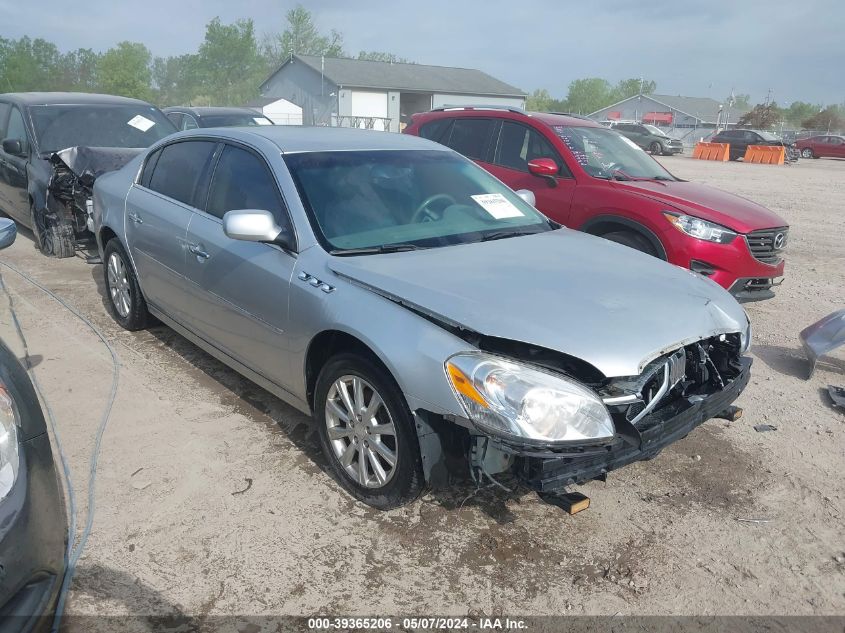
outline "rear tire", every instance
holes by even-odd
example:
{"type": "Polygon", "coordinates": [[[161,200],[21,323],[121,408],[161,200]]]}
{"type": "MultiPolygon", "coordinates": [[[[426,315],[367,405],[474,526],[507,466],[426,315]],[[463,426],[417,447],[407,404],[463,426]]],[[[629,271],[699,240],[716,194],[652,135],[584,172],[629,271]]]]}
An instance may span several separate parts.
{"type": "Polygon", "coordinates": [[[134,331],[145,329],[151,320],[145,300],[141,292],[137,278],[127,255],[117,238],[113,238],[107,244],[104,250],[103,267],[108,309],[111,315],[120,326],[129,331],[134,331]]]}
{"type": "Polygon", "coordinates": [[[65,258],[72,257],[75,253],[76,241],[73,226],[61,218],[51,218],[47,216],[45,210],[37,208],[34,203],[30,205],[30,222],[37,247],[44,255],[59,258],[65,258]]]}
{"type": "Polygon", "coordinates": [[[660,257],[651,244],[648,239],[637,233],[632,231],[613,231],[600,236],[609,240],[629,247],[644,253],[656,257],[660,257]]]}
{"type": "Polygon", "coordinates": [[[355,498],[375,508],[385,510],[405,505],[418,497],[425,484],[418,440],[411,413],[399,387],[388,373],[371,360],[355,354],[341,354],[329,360],[320,372],[315,388],[314,409],[322,450],[336,479],[355,498]],[[360,385],[360,395],[356,394],[355,384],[360,385]],[[375,407],[368,420],[367,412],[375,407]]]}

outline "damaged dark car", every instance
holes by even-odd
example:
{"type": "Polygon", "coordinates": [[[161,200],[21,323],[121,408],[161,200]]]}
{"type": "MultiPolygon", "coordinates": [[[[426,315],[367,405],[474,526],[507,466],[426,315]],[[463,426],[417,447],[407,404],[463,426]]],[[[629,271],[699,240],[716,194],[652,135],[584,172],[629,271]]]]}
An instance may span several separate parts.
{"type": "Polygon", "coordinates": [[[120,168],[145,148],[177,130],[161,111],[144,101],[115,96],[79,93],[11,93],[0,95],[0,210],[16,221],[32,230],[38,247],[46,256],[71,257],[79,250],[92,247],[90,198],[94,181],[103,173],[120,168]]]}
{"type": "Polygon", "coordinates": [[[543,494],[554,494],[637,460],[649,459],[708,419],[726,411],[750,380],[750,324],[744,310],[726,290],[707,278],[607,240],[560,227],[535,209],[531,191],[515,192],[467,158],[425,139],[364,130],[265,127],[183,131],[156,145],[121,170],[101,177],[94,186],[94,219],[110,313],[124,329],[139,330],[157,318],[267,390],[314,417],[325,456],[339,482],[355,497],[377,508],[391,508],[413,500],[427,483],[437,485],[470,475],[479,481],[511,475],[543,494]]]}

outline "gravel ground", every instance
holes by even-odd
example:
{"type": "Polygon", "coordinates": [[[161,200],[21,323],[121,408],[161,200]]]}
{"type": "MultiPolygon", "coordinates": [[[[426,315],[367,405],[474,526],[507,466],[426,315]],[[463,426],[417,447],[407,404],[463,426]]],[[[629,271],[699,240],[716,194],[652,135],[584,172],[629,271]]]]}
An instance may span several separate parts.
{"type": "MultiPolygon", "coordinates": [[[[27,231],[1,257],[35,277],[90,317],[114,345],[120,358],[120,388],[100,457],[94,529],[73,584],[68,607],[71,614],[298,614],[382,615],[495,613],[543,614],[845,614],[845,478],[845,412],[832,409],[824,389],[829,384],[845,385],[845,349],[824,361],[808,382],[797,332],[806,325],[843,306],[845,282],[845,161],[816,160],[785,167],[705,162],[675,156],[661,160],[679,177],[706,182],[766,204],[791,224],[786,280],[775,299],[747,306],[754,328],[754,375],[738,404],[746,410],[740,422],[710,421],[652,461],[639,463],[580,488],[593,501],[590,509],[572,518],[528,492],[486,490],[473,496],[469,487],[428,495],[405,508],[382,513],[352,501],[328,475],[305,417],[234,373],[164,326],[138,333],[123,332],[105,314],[100,268],[77,259],[52,261],[37,254],[27,231]],[[759,434],[752,425],[770,423],[778,430],[759,434]]],[[[95,336],[65,310],[8,271],[2,269],[38,364],[36,370],[55,412],[84,511],[89,454],[111,382],[111,358],[95,336]]],[[[19,350],[6,305],[0,301],[0,336],[19,350]]]]}

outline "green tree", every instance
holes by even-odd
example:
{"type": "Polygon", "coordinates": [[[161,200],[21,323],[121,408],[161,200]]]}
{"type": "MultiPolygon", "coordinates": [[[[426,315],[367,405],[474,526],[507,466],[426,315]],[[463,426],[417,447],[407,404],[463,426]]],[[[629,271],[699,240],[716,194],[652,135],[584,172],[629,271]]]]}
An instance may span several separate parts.
{"type": "Polygon", "coordinates": [[[630,79],[621,80],[614,86],[611,97],[611,102],[615,102],[623,100],[627,98],[641,94],[653,94],[656,90],[656,82],[651,80],[645,80],[641,78],[628,78],[630,79]]]}
{"type": "Polygon", "coordinates": [[[783,112],[774,101],[769,104],[756,104],[750,111],[745,114],[738,120],[737,124],[741,126],[747,126],[752,128],[765,130],[775,127],[783,118],[783,112]]]}
{"type": "Polygon", "coordinates": [[[834,105],[825,108],[802,122],[802,126],[806,129],[817,130],[821,130],[833,132],[841,131],[845,126],[845,107],[834,105]]]}
{"type": "Polygon", "coordinates": [[[265,47],[269,56],[274,58],[272,65],[277,65],[292,54],[315,55],[323,55],[329,57],[344,57],[343,38],[340,32],[333,29],[327,34],[321,34],[314,23],[311,13],[300,4],[286,13],[286,27],[284,31],[269,42],[269,46],[265,47]]]}
{"type": "Polygon", "coordinates": [[[152,55],[145,45],[135,42],[123,41],[107,51],[99,58],[97,65],[97,73],[99,89],[106,93],[149,100],[152,94],[151,83],[152,78],[151,69],[152,55]]]}
{"type": "MultiPolygon", "coordinates": [[[[260,54],[252,19],[238,20],[232,24],[223,24],[218,17],[207,24],[205,38],[199,49],[195,66],[202,90],[206,95],[215,95],[219,105],[240,105],[258,94],[258,88],[265,75],[265,66],[260,54]]],[[[181,69],[190,71],[193,65],[186,62],[181,69]]]]}
{"type": "Polygon", "coordinates": [[[377,51],[360,51],[357,56],[357,60],[376,61],[395,63],[415,63],[403,58],[391,53],[381,52],[377,51]]]}
{"type": "Polygon", "coordinates": [[[57,47],[48,41],[39,38],[32,40],[28,36],[15,40],[0,38],[0,88],[4,91],[22,91],[43,90],[47,87],[59,85],[59,61],[61,56],[57,47]]]}
{"type": "Polygon", "coordinates": [[[786,120],[791,124],[799,127],[803,121],[808,120],[823,109],[822,104],[813,104],[806,102],[798,101],[794,101],[785,111],[784,115],[786,120]]]}
{"type": "Polygon", "coordinates": [[[156,57],[153,62],[152,69],[152,75],[155,88],[155,100],[160,106],[183,105],[190,105],[194,103],[194,97],[201,92],[202,88],[198,69],[199,61],[198,56],[194,54],[186,54],[178,56],[170,56],[166,58],[156,57]]]}
{"type": "Polygon", "coordinates": [[[742,93],[740,94],[732,94],[725,98],[724,103],[729,105],[732,102],[733,107],[741,109],[746,109],[751,108],[750,100],[751,98],[749,94],[742,93]]]}
{"type": "Polygon", "coordinates": [[[614,102],[613,88],[607,80],[600,78],[584,78],[572,81],[569,85],[566,101],[569,111],[574,113],[587,114],[594,112],[614,102]]]}
{"type": "Polygon", "coordinates": [[[536,89],[526,98],[526,109],[530,111],[541,112],[547,112],[552,110],[552,104],[554,100],[546,89],[536,89]]]}

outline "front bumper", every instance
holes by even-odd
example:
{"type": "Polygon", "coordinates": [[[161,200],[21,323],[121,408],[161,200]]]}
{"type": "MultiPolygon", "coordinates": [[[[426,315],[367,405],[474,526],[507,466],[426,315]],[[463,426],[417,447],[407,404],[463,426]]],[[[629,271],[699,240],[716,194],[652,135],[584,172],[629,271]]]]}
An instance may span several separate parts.
{"type": "MultiPolygon", "coordinates": [[[[540,492],[556,492],[568,486],[603,477],[610,471],[657,454],[665,447],[684,437],[692,430],[707,420],[723,411],[737,398],[747,385],[750,375],[751,359],[744,356],[740,374],[723,389],[699,400],[687,399],[674,402],[646,417],[624,434],[620,434],[608,445],[575,449],[564,454],[548,452],[545,456],[534,450],[523,450],[517,472],[528,486],[540,492]]],[[[505,449],[519,456],[521,452],[510,447],[505,449]]]]}
{"type": "Polygon", "coordinates": [[[681,154],[684,150],[683,145],[668,145],[664,147],[664,153],[671,154],[681,154]]]}
{"type": "Polygon", "coordinates": [[[44,433],[22,443],[21,468],[12,490],[0,504],[0,633],[27,633],[48,629],[64,570],[67,527],[63,498],[59,485],[48,436],[44,433]]]}
{"type": "MultiPolygon", "coordinates": [[[[697,272],[701,272],[733,294],[736,299],[742,302],[769,298],[773,296],[772,288],[778,285],[784,276],[785,264],[783,258],[775,264],[765,263],[755,258],[750,251],[745,239],[741,235],[728,244],[717,244],[689,237],[685,237],[674,243],[663,239],[668,251],[668,260],[672,263],[697,272]]],[[[678,236],[671,236],[676,241],[678,236]]]]}

